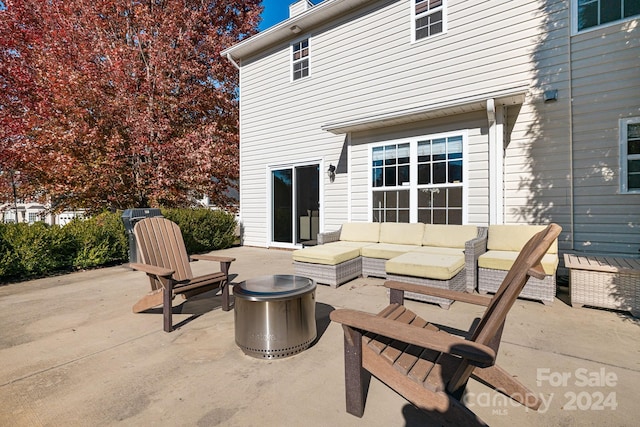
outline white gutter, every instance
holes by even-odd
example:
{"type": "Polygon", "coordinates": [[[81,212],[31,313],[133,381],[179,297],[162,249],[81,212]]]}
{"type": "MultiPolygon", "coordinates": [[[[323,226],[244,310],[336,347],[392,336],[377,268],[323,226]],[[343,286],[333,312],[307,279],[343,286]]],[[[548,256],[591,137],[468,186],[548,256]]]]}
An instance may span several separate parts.
{"type": "Polygon", "coordinates": [[[230,52],[227,52],[226,55],[227,60],[228,60],[239,70],[241,69],[240,65],[235,61],[230,52]]]}

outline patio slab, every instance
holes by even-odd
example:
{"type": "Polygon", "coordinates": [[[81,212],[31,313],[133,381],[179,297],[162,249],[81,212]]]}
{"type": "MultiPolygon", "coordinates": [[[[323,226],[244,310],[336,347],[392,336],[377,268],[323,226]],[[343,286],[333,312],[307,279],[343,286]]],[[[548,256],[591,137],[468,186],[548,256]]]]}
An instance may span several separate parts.
{"type": "MultiPolygon", "coordinates": [[[[176,298],[174,321],[180,327],[170,334],[163,333],[161,310],[134,315],[130,308],[149,287],[145,274],[120,266],[0,286],[0,426],[150,425],[244,426],[432,426],[432,420],[374,378],[371,383],[364,417],[360,419],[345,413],[343,369],[343,336],[341,326],[330,322],[328,316],[332,309],[347,307],[377,313],[388,301],[382,279],[360,278],[335,289],[320,284],[317,289],[318,341],[308,350],[283,360],[261,360],[246,356],[234,343],[234,313],[220,310],[220,298],[209,293],[184,303],[176,298]]],[[[569,307],[567,292],[561,292],[552,307],[534,301],[518,300],[508,318],[497,361],[542,397],[545,403],[538,412],[525,409],[473,380],[468,383],[466,403],[484,420],[494,426],[633,426],[640,416],[637,398],[640,387],[640,321],[626,314],[605,310],[569,307]]],[[[231,269],[235,283],[253,277],[274,273],[293,274],[291,252],[247,247],[236,247],[216,253],[237,258],[231,269]]],[[[407,305],[427,320],[466,329],[483,309],[456,302],[447,310],[420,302],[407,301],[407,305]]],[[[195,275],[211,268],[204,261],[193,264],[195,275]]]]}

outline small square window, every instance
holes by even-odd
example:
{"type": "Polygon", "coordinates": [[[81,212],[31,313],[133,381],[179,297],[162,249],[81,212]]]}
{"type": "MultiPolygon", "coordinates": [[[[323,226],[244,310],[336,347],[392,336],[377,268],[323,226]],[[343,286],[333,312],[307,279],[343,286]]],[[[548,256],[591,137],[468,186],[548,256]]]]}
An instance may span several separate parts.
{"type": "Polygon", "coordinates": [[[417,40],[430,37],[444,32],[446,20],[445,0],[414,0],[414,6],[412,12],[412,16],[414,28],[414,39],[417,40]]]}

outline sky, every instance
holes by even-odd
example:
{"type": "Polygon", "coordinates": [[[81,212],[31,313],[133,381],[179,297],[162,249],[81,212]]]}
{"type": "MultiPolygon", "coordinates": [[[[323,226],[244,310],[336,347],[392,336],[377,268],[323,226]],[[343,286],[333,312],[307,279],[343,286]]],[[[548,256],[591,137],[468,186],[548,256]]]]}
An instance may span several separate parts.
{"type": "MultiPolygon", "coordinates": [[[[263,0],[262,3],[264,7],[262,15],[263,20],[259,26],[260,31],[263,31],[285,20],[289,17],[289,5],[296,2],[296,0],[263,0]]],[[[314,5],[319,3],[322,0],[310,0],[314,5]]]]}

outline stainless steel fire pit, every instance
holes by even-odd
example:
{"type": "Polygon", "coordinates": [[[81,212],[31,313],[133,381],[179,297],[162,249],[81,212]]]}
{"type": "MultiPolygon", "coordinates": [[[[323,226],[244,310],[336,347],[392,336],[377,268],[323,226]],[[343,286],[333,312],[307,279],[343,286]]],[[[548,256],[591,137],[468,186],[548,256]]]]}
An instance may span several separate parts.
{"type": "Polygon", "coordinates": [[[309,278],[291,275],[273,275],[247,280],[234,286],[233,291],[235,298],[235,337],[237,345],[248,355],[253,357],[271,359],[291,356],[307,349],[317,336],[315,314],[315,282],[309,278]]]}

